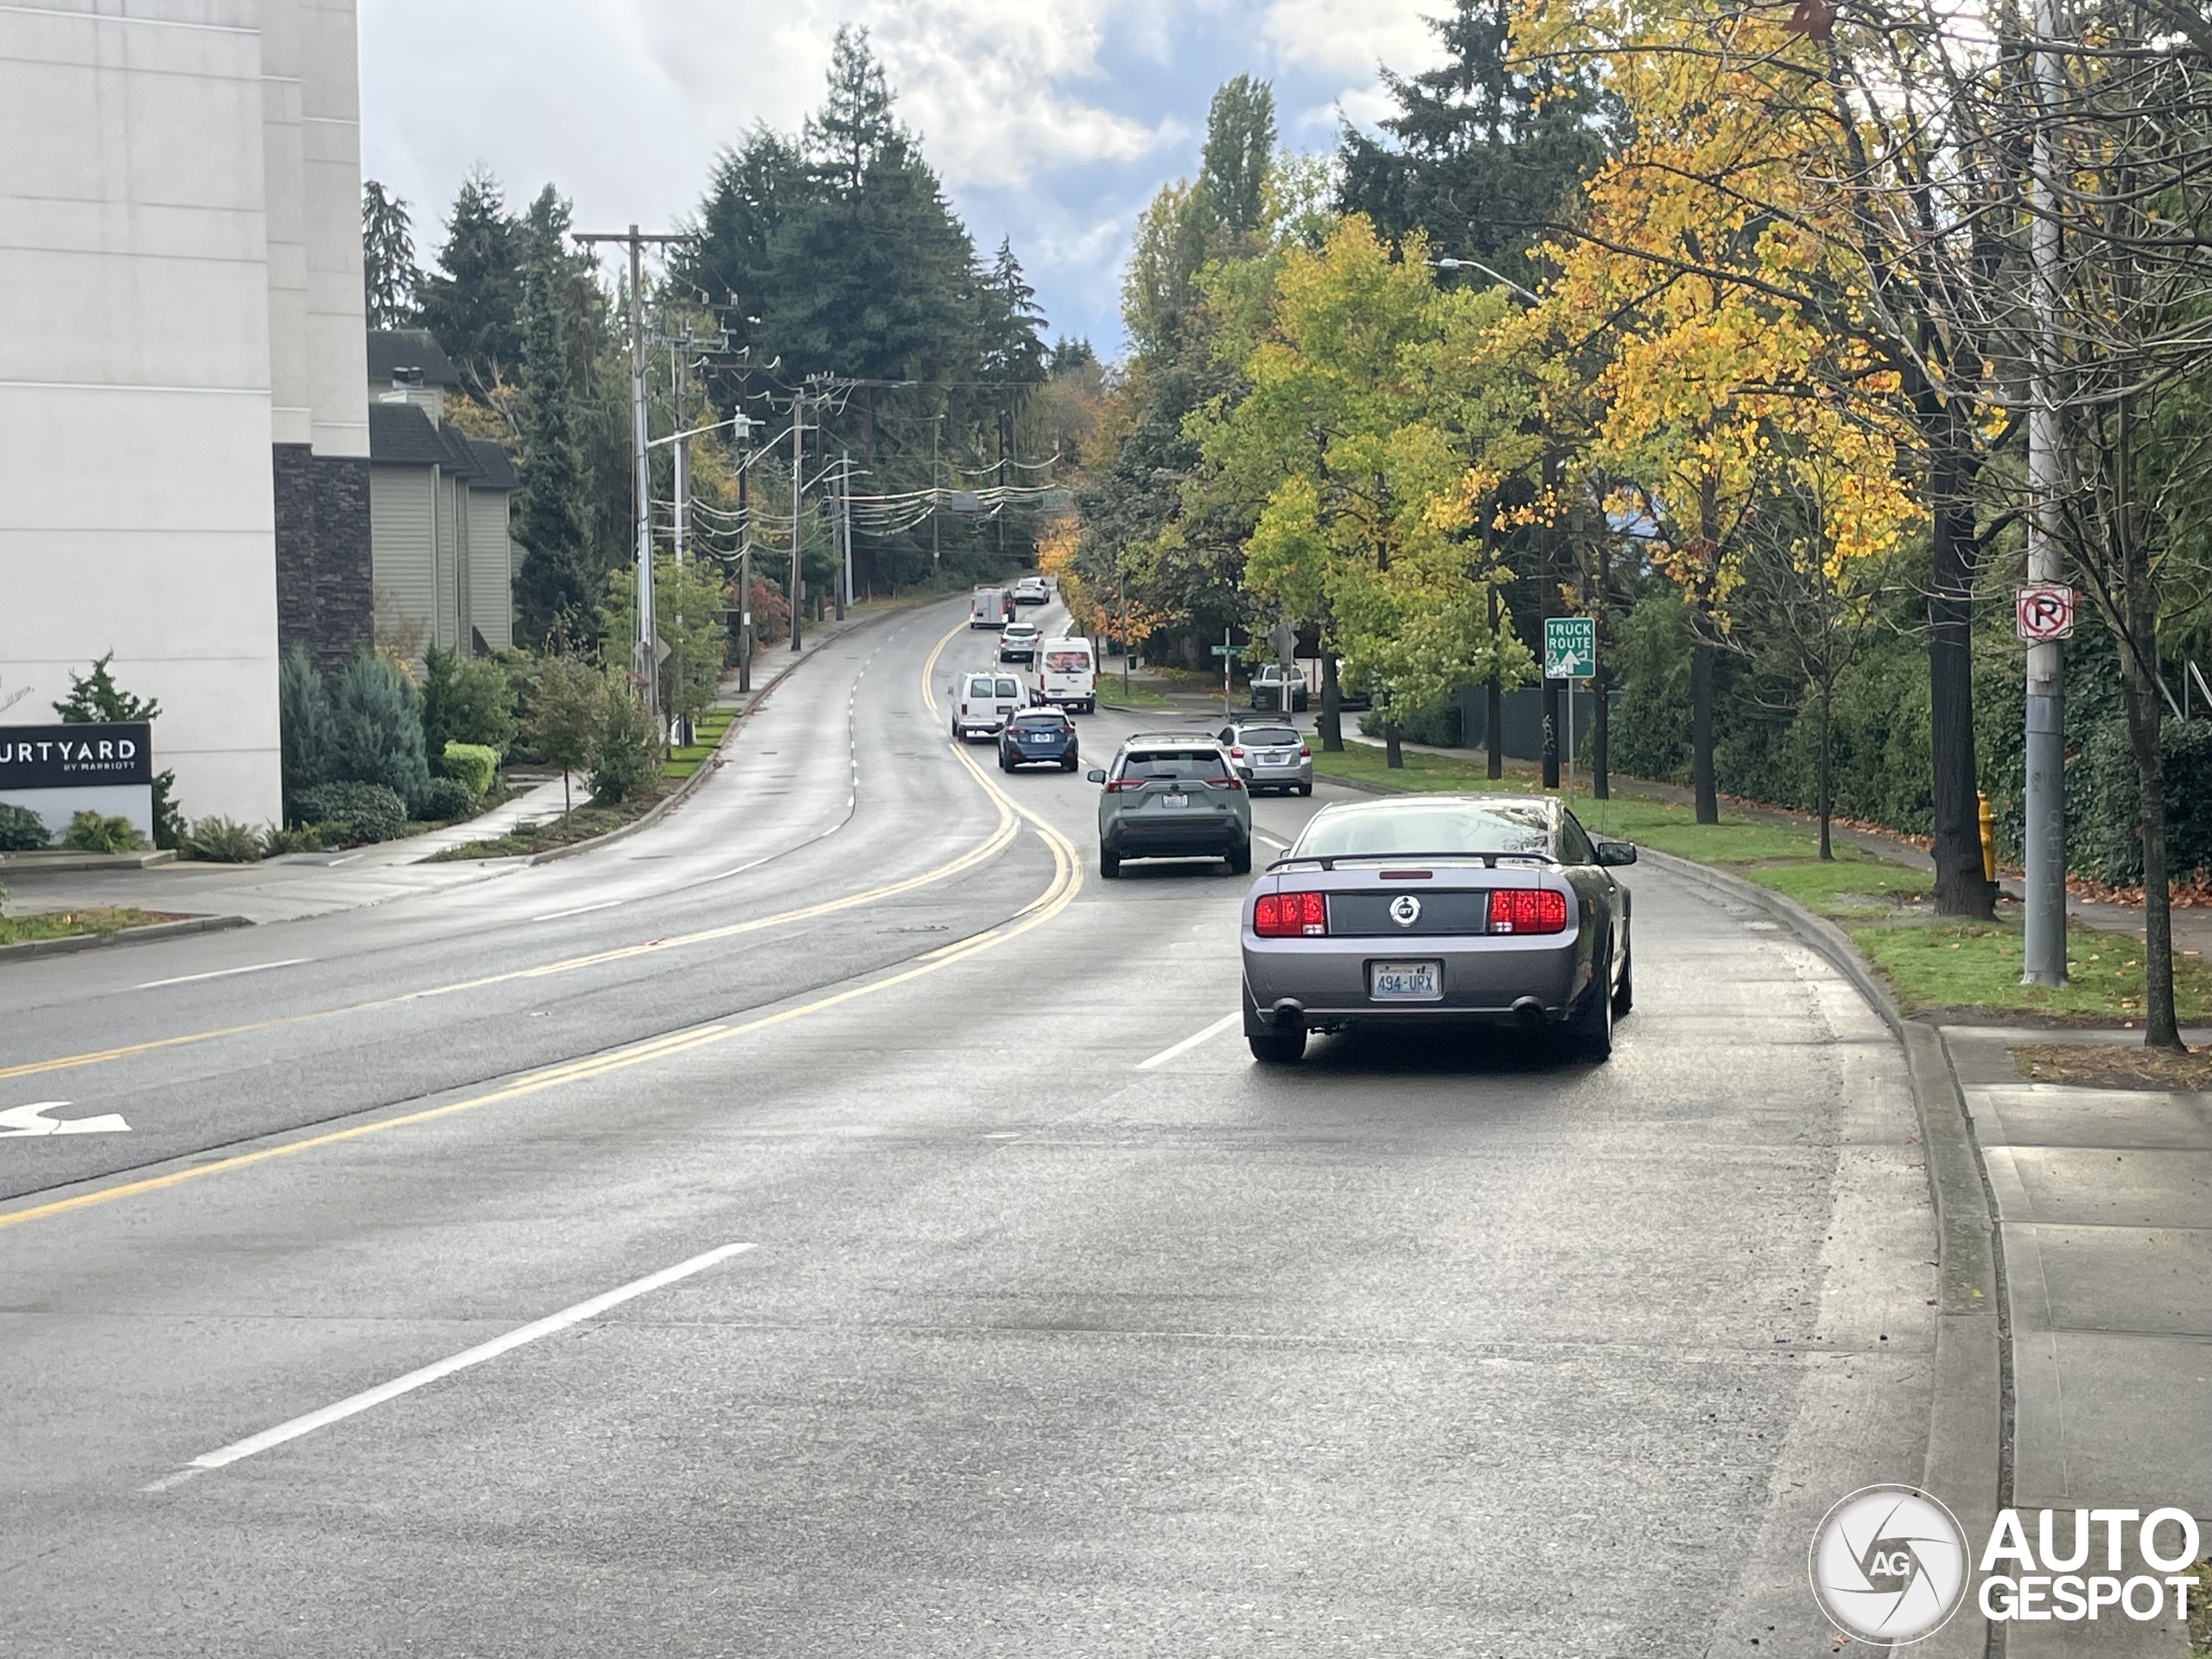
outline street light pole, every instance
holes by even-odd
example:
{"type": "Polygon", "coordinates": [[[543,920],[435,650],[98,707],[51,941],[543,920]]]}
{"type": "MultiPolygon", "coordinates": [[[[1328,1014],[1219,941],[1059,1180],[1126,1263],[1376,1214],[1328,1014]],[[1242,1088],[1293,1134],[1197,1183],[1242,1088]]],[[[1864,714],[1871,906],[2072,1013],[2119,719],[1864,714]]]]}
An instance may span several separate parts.
{"type": "Polygon", "coordinates": [[[752,689],[752,663],[753,646],[753,622],[751,610],[753,530],[749,505],[749,443],[751,423],[741,416],[737,429],[741,456],[738,474],[738,501],[741,542],[739,585],[740,639],[739,691],[749,693],[752,689]]]}
{"type": "MultiPolygon", "coordinates": [[[[2033,23],[2042,43],[2034,54],[2033,92],[2036,116],[2031,154],[2030,252],[2033,370],[2028,435],[2030,510],[2027,524],[2026,577],[2031,583],[2058,583],[2063,578],[2063,556],[2053,524],[2062,481],[2053,356],[2059,240],[2050,130],[2063,90],[2050,48],[2057,33],[2056,0],[2035,0],[2033,23]]],[[[2063,645],[2054,639],[2027,645],[2024,721],[2025,760],[2024,983],[2063,987],[2067,982],[2063,645]]]]}
{"type": "Polygon", "coordinates": [[[791,615],[790,648],[794,653],[802,651],[802,631],[803,572],[802,569],[803,446],[804,392],[795,392],[792,400],[792,454],[791,471],[792,505],[791,563],[789,597],[791,615]]]}
{"type": "Polygon", "coordinates": [[[642,292],[642,253],[646,244],[664,245],[696,241],[696,237],[683,233],[643,234],[634,222],[625,233],[572,233],[572,238],[585,246],[609,241],[626,245],[629,266],[629,321],[632,383],[632,446],[638,633],[632,658],[644,683],[646,707],[657,715],[659,706],[653,604],[648,434],[645,394],[645,351],[642,292]]]}

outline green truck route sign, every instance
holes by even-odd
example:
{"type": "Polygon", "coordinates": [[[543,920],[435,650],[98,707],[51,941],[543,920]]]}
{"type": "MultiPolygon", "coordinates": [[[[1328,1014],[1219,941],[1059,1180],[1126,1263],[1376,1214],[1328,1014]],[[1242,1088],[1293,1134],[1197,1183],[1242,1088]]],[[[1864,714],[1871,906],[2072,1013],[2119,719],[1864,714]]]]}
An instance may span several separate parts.
{"type": "Polygon", "coordinates": [[[1546,618],[1544,625],[1544,677],[1548,679],[1587,679],[1594,677],[1596,670],[1595,620],[1589,617],[1546,618]]]}

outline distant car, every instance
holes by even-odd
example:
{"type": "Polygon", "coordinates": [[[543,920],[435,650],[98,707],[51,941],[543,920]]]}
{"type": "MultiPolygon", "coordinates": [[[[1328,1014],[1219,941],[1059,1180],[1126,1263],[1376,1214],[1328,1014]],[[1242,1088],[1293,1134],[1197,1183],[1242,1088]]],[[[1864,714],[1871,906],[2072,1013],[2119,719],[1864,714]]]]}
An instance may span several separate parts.
{"type": "Polygon", "coordinates": [[[1565,1033],[1593,1060],[1611,1057],[1614,1020],[1633,1006],[1630,892],[1615,880],[1611,868],[1635,862],[1633,845],[1591,837],[1555,798],[1495,795],[1428,795],[1325,807],[1311,819],[1294,846],[1255,882],[1243,907],[1243,1021],[1254,1057],[1286,1064],[1301,1056],[1309,1032],[1427,1021],[1470,1026],[1502,1025],[1565,1033]]]}
{"type": "Polygon", "coordinates": [[[1313,791],[1313,766],[1310,748],[1297,728],[1280,721],[1255,722],[1248,721],[1223,728],[1217,734],[1238,774],[1255,795],[1267,788],[1310,796],[1313,791]]]}
{"type": "Polygon", "coordinates": [[[1079,765],[1078,738],[1073,725],[1066,713],[1054,709],[1033,709],[1012,715],[1000,733],[998,747],[1000,769],[1011,772],[1021,765],[1052,762],[1066,771],[1074,772],[1079,765]]]}
{"type": "Polygon", "coordinates": [[[977,672],[961,676],[950,689],[952,702],[951,734],[956,741],[964,741],[972,735],[998,734],[1007,720],[1026,705],[1026,696],[1018,679],[1007,673],[977,672]]]}
{"type": "Polygon", "coordinates": [[[1041,605],[1048,602],[1050,594],[1045,579],[1041,576],[1033,575],[1021,578],[1014,585],[1013,596],[1017,605],[1041,605]]]}
{"type": "Polygon", "coordinates": [[[1100,873],[1103,879],[1116,879],[1125,859],[1222,857],[1231,874],[1247,874],[1252,866],[1249,794],[1217,741],[1202,731],[1136,734],[1126,741],[1109,769],[1091,771],[1090,780],[1103,785],[1099,802],[1100,873]]]}
{"type": "Polygon", "coordinates": [[[1284,713],[1283,693],[1287,677],[1291,696],[1289,712],[1302,712],[1307,710],[1310,693],[1303,676],[1294,671],[1286,677],[1280,664],[1264,664],[1254,671],[1249,683],[1249,708],[1275,713],[1284,713]]]}
{"type": "Polygon", "coordinates": [[[1026,622],[1011,622],[1006,625],[1001,635],[998,654],[1000,662],[1019,661],[1026,664],[1033,662],[1041,632],[1035,624],[1026,622]]]}

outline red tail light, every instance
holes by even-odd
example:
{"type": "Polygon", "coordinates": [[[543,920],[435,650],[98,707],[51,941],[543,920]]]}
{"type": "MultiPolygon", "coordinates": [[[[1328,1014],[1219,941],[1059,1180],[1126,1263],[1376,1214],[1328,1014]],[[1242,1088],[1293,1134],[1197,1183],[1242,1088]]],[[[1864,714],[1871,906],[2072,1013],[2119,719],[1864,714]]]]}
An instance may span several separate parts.
{"type": "Polygon", "coordinates": [[[1242,779],[1234,778],[1208,780],[1217,785],[1240,792],[1244,790],[1245,785],[1242,779]]]}
{"type": "Polygon", "coordinates": [[[1306,759],[1311,757],[1310,747],[1301,742],[1299,752],[1301,759],[1306,759]]]}
{"type": "Polygon", "coordinates": [[[1262,938],[1321,937],[1327,934],[1325,901],[1323,893],[1310,891],[1262,895],[1255,902],[1254,931],[1262,938]]]}
{"type": "Polygon", "coordinates": [[[1494,933],[1535,934],[1555,933],[1565,931],[1567,912],[1565,895],[1554,889],[1493,889],[1489,904],[1489,928],[1494,933]]]}
{"type": "Polygon", "coordinates": [[[1242,747],[1233,746],[1227,751],[1232,759],[1244,759],[1244,751],[1242,747]]]}
{"type": "Polygon", "coordinates": [[[1141,778],[1123,778],[1109,780],[1105,787],[1109,792],[1142,789],[1147,780],[1141,778]]]}

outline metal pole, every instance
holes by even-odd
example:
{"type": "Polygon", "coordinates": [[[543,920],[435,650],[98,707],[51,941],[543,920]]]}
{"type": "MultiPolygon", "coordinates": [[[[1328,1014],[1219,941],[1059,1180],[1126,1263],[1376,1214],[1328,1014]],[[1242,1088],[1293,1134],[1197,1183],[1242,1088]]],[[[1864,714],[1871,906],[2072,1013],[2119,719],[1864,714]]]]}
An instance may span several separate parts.
{"type": "Polygon", "coordinates": [[[850,465],[849,451],[841,452],[840,489],[841,534],[843,567],[839,614],[841,621],[854,600],[852,534],[850,508],[850,465]]]}
{"type": "Polygon", "coordinates": [[[752,664],[753,646],[753,620],[751,610],[751,562],[753,538],[749,506],[749,455],[744,454],[742,444],[738,479],[741,545],[739,583],[740,615],[739,664],[739,691],[749,693],[752,689],[752,664]]]}
{"type": "MultiPolygon", "coordinates": [[[[685,562],[687,532],[688,472],[687,461],[688,440],[680,435],[685,430],[683,346],[671,346],[672,432],[677,435],[672,440],[672,533],[674,568],[680,573],[685,562]]],[[[672,682],[672,686],[681,685],[683,671],[681,653],[684,619],[679,596],[672,682]]],[[[683,742],[689,743],[691,736],[688,717],[678,721],[683,742]]]]}
{"type": "Polygon", "coordinates": [[[790,649],[796,653],[802,649],[802,629],[803,572],[802,569],[803,448],[803,394],[794,393],[792,403],[792,461],[791,470],[792,512],[790,584],[791,615],[790,649]]]}
{"type": "MultiPolygon", "coordinates": [[[[2026,764],[2024,983],[2059,986],[2067,983],[2063,646],[2056,640],[2027,645],[2024,752],[2026,764]]],[[[2050,129],[2062,93],[2057,67],[2045,46],[2035,53],[2033,82],[2037,107],[2031,156],[2030,247],[2034,370],[2028,433],[2030,504],[2025,574],[2031,583],[2063,581],[2063,554],[2052,527],[2061,478],[2052,343],[2056,317],[2059,238],[2050,129]]],[[[2043,43],[2057,36],[2056,0],[2035,0],[2033,22],[2043,43]]]]}
{"type": "Polygon", "coordinates": [[[1231,643],[1231,629],[1225,626],[1224,630],[1223,658],[1224,677],[1224,719],[1226,723],[1230,718],[1231,658],[1229,653],[1231,643]]]}
{"type": "Polygon", "coordinates": [[[642,240],[638,225],[629,226],[630,321],[637,575],[638,651],[647,709],[658,713],[658,665],[653,658],[655,637],[651,529],[651,508],[642,296],[642,240]]]}
{"type": "Polygon", "coordinates": [[[1571,811],[1573,770],[1574,750],[1573,728],[1573,701],[1576,682],[1570,678],[1564,682],[1566,707],[1565,719],[1566,747],[1562,757],[1562,799],[1571,811]]]}

